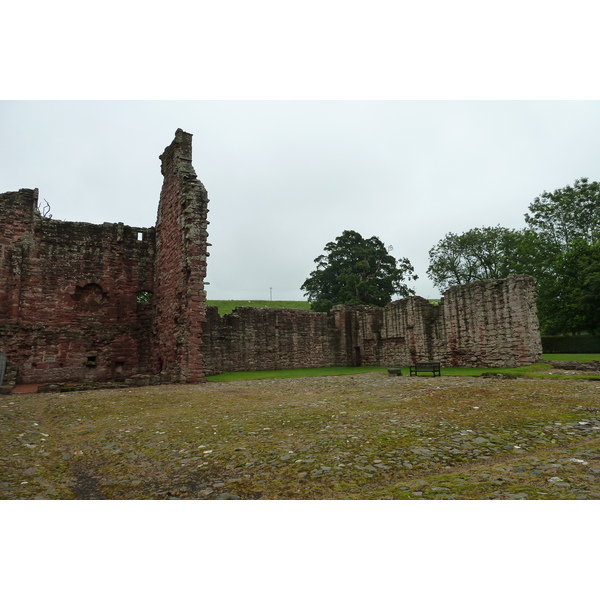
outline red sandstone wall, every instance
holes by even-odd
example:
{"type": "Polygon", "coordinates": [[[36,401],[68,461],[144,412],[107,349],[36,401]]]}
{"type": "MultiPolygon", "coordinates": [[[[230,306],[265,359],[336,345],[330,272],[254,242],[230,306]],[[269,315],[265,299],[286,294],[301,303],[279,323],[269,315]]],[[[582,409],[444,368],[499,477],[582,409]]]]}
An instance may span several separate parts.
{"type": "Polygon", "coordinates": [[[37,191],[22,189],[19,193],[0,194],[0,221],[3,227],[0,242],[0,288],[7,291],[0,297],[0,347],[7,355],[9,377],[20,382],[55,382],[122,379],[150,368],[151,321],[148,306],[137,303],[138,290],[153,290],[154,229],[131,228],[120,224],[103,224],[73,223],[42,218],[36,210],[37,191]]]}
{"type": "Polygon", "coordinates": [[[192,383],[202,381],[204,374],[202,354],[202,325],[205,320],[205,298],[204,283],[207,261],[207,228],[208,199],[206,190],[196,176],[192,163],[192,136],[178,128],[174,140],[161,157],[161,168],[164,178],[156,225],[156,248],[154,302],[154,328],[153,359],[155,372],[160,372],[163,379],[178,382],[192,383]]]}
{"type": "Polygon", "coordinates": [[[431,360],[432,339],[431,335],[432,325],[437,315],[437,308],[421,297],[412,297],[390,303],[385,307],[337,307],[335,311],[336,323],[342,330],[342,337],[345,341],[346,364],[361,365],[391,365],[404,366],[424,361],[431,360]]]}
{"type": "Polygon", "coordinates": [[[535,287],[532,277],[518,276],[450,288],[438,308],[418,296],[394,302],[385,307],[337,307],[333,316],[305,311],[241,308],[221,318],[212,306],[206,315],[204,284],[207,256],[207,193],[192,167],[192,136],[178,129],[174,140],[161,157],[164,180],[155,229],[132,228],[119,224],[70,223],[42,218],[37,211],[37,189],[0,194],[0,350],[8,355],[6,382],[56,382],[123,379],[135,374],[160,374],[161,381],[202,382],[204,375],[224,371],[258,370],[343,365],[375,365],[404,366],[421,361],[436,360],[447,366],[515,366],[539,361],[541,344],[535,301],[535,287]],[[137,291],[155,292],[149,304],[137,302],[137,291]]]}
{"type": "Polygon", "coordinates": [[[308,311],[239,307],[232,314],[219,317],[216,307],[208,307],[203,339],[203,349],[206,373],[211,374],[226,371],[261,370],[344,365],[408,366],[416,362],[439,361],[445,366],[507,367],[530,364],[540,360],[541,342],[535,302],[535,288],[533,278],[526,276],[513,276],[503,280],[484,281],[449,289],[438,307],[419,297],[412,297],[390,303],[385,308],[368,306],[336,307],[332,317],[308,311]]]}
{"type": "Polygon", "coordinates": [[[447,290],[440,306],[441,314],[434,351],[445,364],[455,366],[470,366],[483,365],[491,367],[510,367],[535,363],[540,360],[542,349],[536,303],[535,280],[524,274],[501,280],[478,281],[464,286],[455,286],[447,290]]]}
{"type": "Polygon", "coordinates": [[[324,313],[287,309],[267,309],[247,307],[238,307],[230,314],[219,316],[217,308],[208,306],[203,335],[203,351],[206,373],[207,375],[228,371],[249,371],[328,366],[340,365],[343,359],[340,353],[340,332],[334,328],[332,320],[324,313]]]}
{"type": "Polygon", "coordinates": [[[535,284],[532,277],[519,275],[502,280],[488,280],[451,288],[446,293],[439,306],[434,306],[422,298],[413,297],[391,303],[385,307],[340,307],[336,313],[336,324],[342,331],[347,359],[351,364],[407,366],[416,362],[439,361],[445,366],[466,366],[509,367],[532,364],[540,359],[542,347],[536,305],[535,284]]]}
{"type": "Polygon", "coordinates": [[[0,195],[0,319],[5,319],[17,316],[21,283],[20,271],[23,254],[27,254],[32,241],[33,222],[37,212],[38,190],[21,189],[17,192],[8,192],[0,195]]]}

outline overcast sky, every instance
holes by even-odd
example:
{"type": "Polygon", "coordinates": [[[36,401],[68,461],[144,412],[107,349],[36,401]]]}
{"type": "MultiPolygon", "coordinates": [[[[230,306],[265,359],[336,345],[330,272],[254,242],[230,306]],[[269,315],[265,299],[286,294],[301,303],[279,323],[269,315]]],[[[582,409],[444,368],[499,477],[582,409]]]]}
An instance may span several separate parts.
{"type": "Polygon", "coordinates": [[[209,250],[208,299],[259,299],[304,300],[300,287],[326,244],[348,229],[380,238],[396,258],[408,257],[417,272],[416,293],[425,297],[440,297],[426,275],[429,250],[449,232],[460,233],[474,227],[501,225],[520,229],[529,204],[538,194],[565,186],[582,176],[600,181],[600,101],[32,101],[5,101],[0,103],[0,191],[38,187],[41,198],[48,201],[54,219],[97,223],[115,222],[148,227],[154,225],[162,180],[159,157],[179,126],[193,135],[193,165],[209,193],[209,250]]]}

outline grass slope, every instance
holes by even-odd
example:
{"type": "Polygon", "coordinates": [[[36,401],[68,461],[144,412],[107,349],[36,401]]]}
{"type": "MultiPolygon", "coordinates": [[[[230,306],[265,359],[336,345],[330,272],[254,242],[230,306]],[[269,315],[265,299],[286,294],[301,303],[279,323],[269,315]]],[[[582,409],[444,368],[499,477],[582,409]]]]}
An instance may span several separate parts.
{"type": "Polygon", "coordinates": [[[282,308],[293,309],[310,310],[310,303],[307,301],[278,301],[256,300],[207,300],[206,304],[209,306],[217,306],[220,315],[231,313],[236,307],[274,308],[282,308]]]}

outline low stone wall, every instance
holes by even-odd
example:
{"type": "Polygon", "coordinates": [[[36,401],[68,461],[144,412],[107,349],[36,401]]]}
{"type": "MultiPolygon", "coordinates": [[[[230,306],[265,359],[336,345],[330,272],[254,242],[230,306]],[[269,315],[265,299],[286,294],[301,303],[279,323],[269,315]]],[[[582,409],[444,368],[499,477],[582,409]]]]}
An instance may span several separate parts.
{"type": "Polygon", "coordinates": [[[340,333],[334,326],[333,319],[325,314],[302,310],[238,307],[230,314],[219,316],[217,307],[207,306],[206,321],[203,325],[202,348],[206,375],[227,371],[250,371],[343,365],[340,349],[340,333]]]}
{"type": "Polygon", "coordinates": [[[369,306],[334,307],[333,316],[309,311],[239,307],[232,314],[219,317],[216,307],[208,307],[203,334],[203,351],[207,375],[225,371],[262,370],[326,366],[408,366],[417,362],[437,361],[446,366],[510,367],[532,364],[540,359],[542,349],[535,300],[534,278],[521,274],[502,280],[488,280],[450,288],[437,307],[421,297],[412,297],[393,302],[382,308],[369,306]]]}

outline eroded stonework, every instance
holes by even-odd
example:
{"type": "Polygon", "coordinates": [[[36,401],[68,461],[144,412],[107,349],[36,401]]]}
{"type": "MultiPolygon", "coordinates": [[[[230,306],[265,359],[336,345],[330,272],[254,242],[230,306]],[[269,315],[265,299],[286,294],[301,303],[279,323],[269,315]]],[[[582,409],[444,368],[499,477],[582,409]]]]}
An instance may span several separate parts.
{"type": "Polygon", "coordinates": [[[6,354],[5,383],[76,383],[90,381],[201,382],[207,374],[229,371],[356,365],[404,366],[421,361],[439,361],[446,366],[512,366],[530,364],[540,359],[541,347],[533,278],[524,275],[454,287],[447,291],[438,307],[417,296],[397,301],[385,307],[336,307],[331,315],[300,310],[240,308],[221,318],[214,307],[207,307],[204,286],[208,253],[207,231],[208,197],[192,166],[192,135],[177,129],[175,138],[160,157],[163,180],[155,228],[140,228],[108,223],[100,225],[52,220],[39,214],[37,190],[25,189],[0,195],[0,351],[6,354]]]}
{"type": "Polygon", "coordinates": [[[53,220],[43,217],[38,210],[38,190],[25,189],[0,195],[0,351],[7,355],[6,382],[16,383],[104,381],[124,381],[133,376],[153,376],[146,381],[197,382],[203,378],[200,335],[204,314],[207,234],[207,195],[191,164],[191,135],[178,129],[172,143],[161,156],[164,181],[155,228],[143,228],[107,223],[100,225],[53,220]]]}
{"type": "Polygon", "coordinates": [[[301,310],[238,308],[231,314],[220,317],[213,307],[208,307],[208,317],[203,336],[203,349],[207,375],[224,371],[265,370],[284,368],[339,366],[408,366],[418,362],[436,361],[445,366],[511,367],[536,363],[541,357],[541,340],[537,318],[534,279],[525,274],[501,280],[480,281],[467,285],[450,288],[437,306],[418,296],[395,301],[382,308],[371,306],[335,307],[332,316],[301,310]]]}

